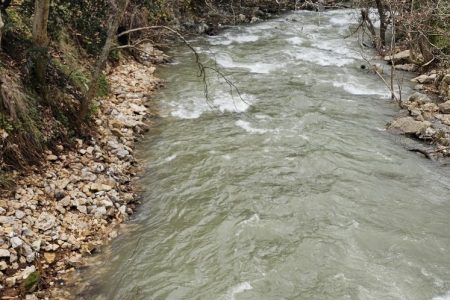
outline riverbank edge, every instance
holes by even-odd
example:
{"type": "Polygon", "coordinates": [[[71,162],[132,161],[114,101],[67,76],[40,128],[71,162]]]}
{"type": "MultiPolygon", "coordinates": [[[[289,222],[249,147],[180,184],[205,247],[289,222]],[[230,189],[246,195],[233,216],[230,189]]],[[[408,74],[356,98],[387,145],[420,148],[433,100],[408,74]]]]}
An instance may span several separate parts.
{"type": "Polygon", "coordinates": [[[140,165],[134,154],[135,145],[151,125],[151,118],[159,114],[153,93],[162,85],[162,81],[154,76],[155,67],[151,65],[146,66],[131,59],[124,59],[120,65],[110,70],[107,75],[111,88],[109,96],[98,100],[94,120],[97,127],[96,134],[89,141],[77,140],[74,149],[67,150],[61,145],[56,145],[57,152],[45,152],[46,162],[41,166],[23,174],[16,174],[15,179],[18,189],[0,197],[0,219],[2,240],[0,250],[2,276],[1,277],[0,299],[67,299],[71,296],[60,287],[66,286],[66,275],[84,266],[84,256],[94,254],[106,243],[117,236],[117,226],[127,220],[134,211],[139,199],[133,181],[138,175],[140,165]]]}
{"type": "MultiPolygon", "coordinates": [[[[101,248],[117,237],[122,226],[135,211],[140,199],[137,183],[142,166],[134,154],[135,147],[152,125],[152,118],[159,116],[157,100],[153,96],[164,83],[154,75],[157,65],[168,61],[169,57],[149,44],[143,44],[144,54],[140,57],[128,56],[121,60],[118,66],[109,68],[104,72],[111,88],[109,95],[97,101],[93,115],[94,135],[88,140],[77,139],[74,149],[67,149],[62,145],[55,145],[56,152],[46,151],[45,160],[40,166],[13,175],[17,188],[0,197],[0,247],[0,259],[8,259],[10,263],[0,260],[0,299],[73,299],[77,297],[73,292],[79,282],[79,275],[76,271],[88,266],[87,258],[101,252],[101,248]]],[[[240,24],[249,24],[274,18],[280,15],[265,14],[257,18],[252,14],[248,16],[240,15],[240,24]]],[[[205,32],[192,31],[189,35],[197,35],[205,32]]],[[[224,25],[219,31],[229,28],[224,25]]]]}
{"type": "MultiPolygon", "coordinates": [[[[86,258],[100,252],[101,248],[118,236],[122,224],[128,220],[139,204],[140,196],[136,182],[142,166],[135,156],[134,151],[136,145],[152,125],[152,118],[160,115],[154,94],[164,83],[154,75],[157,65],[169,61],[168,56],[147,43],[140,46],[143,55],[127,56],[120,61],[119,65],[104,72],[111,88],[109,95],[98,100],[93,116],[94,134],[89,140],[76,139],[75,147],[67,149],[62,145],[55,145],[56,151],[45,151],[45,161],[38,167],[32,167],[23,172],[11,174],[17,188],[0,197],[0,264],[0,299],[72,299],[77,296],[72,293],[79,280],[76,270],[87,267],[86,258]]],[[[251,15],[239,15],[239,24],[255,23],[279,16],[269,13],[263,13],[257,18],[252,10],[251,15]]],[[[187,35],[198,35],[206,32],[194,30],[187,35]]],[[[229,28],[223,25],[219,31],[229,28]]]]}
{"type": "MultiPolygon", "coordinates": [[[[429,159],[438,161],[450,156],[450,69],[441,66],[437,66],[427,71],[417,72],[421,67],[415,64],[410,50],[403,50],[392,55],[388,55],[383,58],[390,65],[388,69],[394,68],[394,81],[399,80],[396,76],[397,71],[405,71],[415,75],[410,81],[415,84],[413,93],[405,95],[397,95],[397,101],[400,109],[399,113],[389,122],[385,126],[390,133],[403,135],[412,140],[412,142],[405,145],[406,150],[419,153],[429,159]]],[[[381,78],[383,69],[377,70],[379,65],[373,65],[373,69],[381,78]]],[[[393,92],[397,93],[395,87],[393,92]]],[[[399,87],[401,90],[401,83],[399,87]]]]}

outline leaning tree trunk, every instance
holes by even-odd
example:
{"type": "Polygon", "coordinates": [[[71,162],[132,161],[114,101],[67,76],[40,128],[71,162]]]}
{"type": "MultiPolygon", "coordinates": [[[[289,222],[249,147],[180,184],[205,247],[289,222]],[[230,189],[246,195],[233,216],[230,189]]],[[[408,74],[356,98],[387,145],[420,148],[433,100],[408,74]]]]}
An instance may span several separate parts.
{"type": "Polygon", "coordinates": [[[32,52],[32,59],[34,66],[34,71],[35,81],[40,92],[44,92],[46,85],[46,74],[48,62],[48,45],[49,41],[48,36],[47,29],[49,14],[50,4],[50,0],[35,0],[35,12],[33,20],[33,36],[34,48],[32,52]]]}
{"type": "Polygon", "coordinates": [[[376,3],[378,12],[380,19],[380,42],[381,46],[385,46],[386,44],[386,36],[387,26],[386,13],[385,8],[383,4],[383,0],[376,0],[376,3]]]}
{"type": "Polygon", "coordinates": [[[81,102],[80,107],[79,115],[80,123],[84,121],[88,115],[91,103],[97,94],[100,77],[103,69],[108,59],[110,52],[115,41],[116,40],[117,32],[119,26],[130,0],[118,0],[114,1],[111,1],[111,6],[112,12],[108,22],[108,28],[107,37],[99,58],[92,73],[92,77],[87,94],[81,102]]]}
{"type": "Polygon", "coordinates": [[[3,30],[4,24],[2,18],[2,14],[0,10],[0,51],[1,49],[1,42],[3,30]]]}
{"type": "Polygon", "coordinates": [[[433,52],[432,51],[432,47],[430,44],[430,43],[426,37],[423,33],[421,33],[419,38],[418,41],[419,48],[421,53],[424,60],[423,64],[428,64],[432,62],[434,58],[433,52]]]}

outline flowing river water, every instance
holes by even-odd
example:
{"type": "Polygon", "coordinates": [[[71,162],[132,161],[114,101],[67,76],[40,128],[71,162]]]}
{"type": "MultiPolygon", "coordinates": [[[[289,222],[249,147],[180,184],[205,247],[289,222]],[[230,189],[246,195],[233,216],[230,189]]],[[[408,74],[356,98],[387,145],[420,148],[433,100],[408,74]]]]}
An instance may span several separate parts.
{"type": "Polygon", "coordinates": [[[201,38],[192,42],[203,58],[215,58],[218,67],[237,85],[244,101],[223,82],[218,84],[220,77],[210,73],[209,102],[205,101],[203,84],[197,77],[192,54],[184,46],[174,51],[175,63],[160,69],[160,76],[169,81],[158,97],[162,116],[140,148],[140,156],[146,163],[142,181],[143,203],[133,220],[131,232],[118,238],[83,276],[91,285],[89,299],[450,299],[450,183],[447,169],[407,151],[383,128],[398,110],[381,81],[368,71],[359,69],[362,62],[356,37],[344,38],[349,32],[349,26],[357,22],[356,12],[341,10],[322,13],[299,12],[266,22],[228,30],[218,36],[201,38]]]}

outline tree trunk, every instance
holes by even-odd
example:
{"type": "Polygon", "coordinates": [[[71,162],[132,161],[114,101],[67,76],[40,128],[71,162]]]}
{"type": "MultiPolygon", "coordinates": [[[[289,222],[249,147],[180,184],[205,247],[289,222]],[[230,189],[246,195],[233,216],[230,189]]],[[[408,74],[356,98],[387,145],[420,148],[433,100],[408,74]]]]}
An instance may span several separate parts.
{"type": "Polygon", "coordinates": [[[422,63],[426,63],[424,64],[431,62],[434,58],[433,52],[432,51],[432,47],[426,37],[425,37],[422,33],[418,39],[418,43],[420,51],[424,60],[422,63]]]}
{"type": "Polygon", "coordinates": [[[130,0],[118,0],[114,1],[111,1],[111,8],[112,12],[109,19],[108,24],[108,28],[107,37],[99,58],[92,73],[92,77],[86,97],[84,97],[80,104],[80,109],[79,116],[81,123],[85,120],[88,115],[91,103],[97,94],[99,81],[103,69],[108,59],[110,52],[115,41],[116,40],[117,32],[119,26],[130,0]]]}
{"type": "Polygon", "coordinates": [[[1,45],[2,33],[4,25],[2,18],[2,13],[0,10],[0,52],[1,50],[1,45]]]}
{"type": "Polygon", "coordinates": [[[387,28],[386,13],[384,5],[382,0],[376,0],[376,4],[378,12],[380,19],[380,40],[381,46],[385,46],[386,44],[386,34],[387,28]]]}
{"type": "Polygon", "coordinates": [[[32,58],[34,65],[34,72],[35,80],[41,92],[43,92],[46,86],[46,74],[48,62],[48,43],[49,43],[47,31],[48,20],[49,16],[50,0],[35,0],[35,12],[33,20],[33,40],[35,49],[32,54],[32,58]]]}

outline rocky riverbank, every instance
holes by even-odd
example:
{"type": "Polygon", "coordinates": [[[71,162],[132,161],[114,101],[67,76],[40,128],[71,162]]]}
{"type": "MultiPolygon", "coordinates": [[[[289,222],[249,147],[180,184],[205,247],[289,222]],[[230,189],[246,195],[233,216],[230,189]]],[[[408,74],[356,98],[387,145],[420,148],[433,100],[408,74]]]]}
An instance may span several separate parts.
{"type": "MultiPolygon", "coordinates": [[[[450,156],[450,70],[440,69],[435,69],[419,75],[411,80],[415,85],[415,92],[400,101],[399,105],[403,109],[398,117],[387,125],[389,131],[408,136],[423,142],[423,147],[413,147],[408,150],[421,153],[431,159],[437,159],[450,156]]],[[[394,61],[396,69],[406,71],[416,71],[419,67],[415,64],[411,58],[409,50],[406,50],[384,58],[389,62],[394,61]]]]}
{"type": "Polygon", "coordinates": [[[137,198],[133,190],[132,180],[136,175],[138,166],[133,150],[136,142],[149,126],[149,117],[158,113],[150,97],[153,91],[161,85],[161,81],[154,76],[155,67],[149,65],[145,66],[132,60],[125,60],[121,65],[110,70],[108,76],[111,88],[110,96],[99,100],[95,114],[96,135],[88,140],[76,140],[74,149],[66,150],[63,145],[55,145],[56,152],[46,152],[46,163],[28,173],[14,176],[18,189],[0,198],[0,299],[34,299],[39,298],[54,299],[50,293],[56,287],[65,285],[64,278],[66,274],[83,265],[83,256],[95,253],[102,244],[117,236],[117,225],[125,221],[134,210],[137,198]]]}

